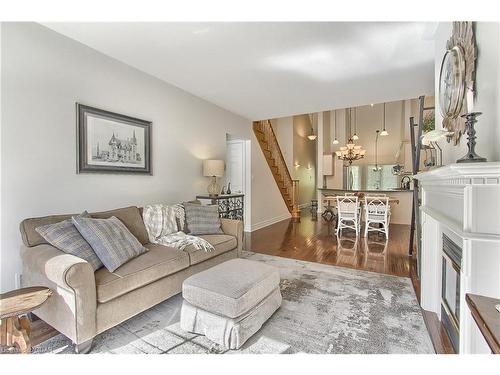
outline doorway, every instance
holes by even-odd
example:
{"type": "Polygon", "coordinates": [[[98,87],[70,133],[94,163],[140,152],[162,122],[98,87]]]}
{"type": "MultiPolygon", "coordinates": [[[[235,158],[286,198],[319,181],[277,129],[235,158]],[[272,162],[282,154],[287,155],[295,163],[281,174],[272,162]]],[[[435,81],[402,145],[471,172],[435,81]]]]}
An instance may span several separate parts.
{"type": "Polygon", "coordinates": [[[226,182],[225,186],[227,191],[228,184],[230,183],[231,193],[239,193],[244,194],[244,232],[250,232],[251,224],[251,140],[236,138],[228,134],[226,142],[226,182]]]}

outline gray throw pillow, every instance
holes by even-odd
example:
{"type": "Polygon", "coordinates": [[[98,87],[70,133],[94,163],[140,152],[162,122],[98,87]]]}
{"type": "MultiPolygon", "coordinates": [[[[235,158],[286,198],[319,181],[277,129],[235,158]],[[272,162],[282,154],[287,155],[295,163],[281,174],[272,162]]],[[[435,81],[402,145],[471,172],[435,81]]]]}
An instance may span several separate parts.
{"type": "Polygon", "coordinates": [[[113,216],[107,219],[99,219],[76,217],[72,218],[73,223],[82,236],[90,245],[104,265],[111,273],[119,267],[130,260],[147,251],[137,239],[118,218],[113,216]]]}
{"type": "Polygon", "coordinates": [[[215,205],[205,205],[186,203],[184,205],[187,228],[191,235],[214,234],[219,234],[223,233],[221,229],[221,223],[218,211],[218,207],[215,205]]]}
{"type": "Polygon", "coordinates": [[[201,202],[198,200],[194,200],[183,203],[179,203],[173,206],[176,211],[176,219],[178,227],[178,230],[188,234],[190,233],[186,222],[186,217],[185,213],[184,204],[188,203],[201,205],[201,202]]]}
{"type": "MultiPolygon", "coordinates": [[[[68,219],[57,223],[40,226],[34,229],[51,245],[66,253],[76,256],[85,260],[91,265],[94,271],[102,267],[103,264],[87,241],[82,236],[73,223],[71,219],[68,219]]],[[[89,217],[88,213],[85,211],[77,217],[89,217]]]]}

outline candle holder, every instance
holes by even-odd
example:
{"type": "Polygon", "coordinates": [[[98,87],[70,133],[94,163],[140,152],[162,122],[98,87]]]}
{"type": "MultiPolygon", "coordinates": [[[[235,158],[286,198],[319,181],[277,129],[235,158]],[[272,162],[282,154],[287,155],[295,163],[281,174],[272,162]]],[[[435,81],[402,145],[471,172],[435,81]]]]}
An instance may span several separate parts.
{"type": "Polygon", "coordinates": [[[475,152],[476,140],[474,125],[477,122],[476,117],[482,114],[479,112],[472,112],[467,114],[460,116],[466,118],[466,130],[467,134],[468,142],[467,141],[468,150],[467,154],[462,158],[456,161],[458,163],[481,162],[486,162],[488,159],[478,156],[475,152]]]}

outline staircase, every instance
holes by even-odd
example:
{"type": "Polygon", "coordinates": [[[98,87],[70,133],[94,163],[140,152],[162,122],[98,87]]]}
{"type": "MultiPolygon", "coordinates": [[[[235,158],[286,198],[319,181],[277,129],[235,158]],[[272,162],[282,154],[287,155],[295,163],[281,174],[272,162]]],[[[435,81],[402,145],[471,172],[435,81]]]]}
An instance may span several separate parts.
{"type": "Polygon", "coordinates": [[[299,180],[293,180],[291,176],[283,156],[273,129],[270,120],[253,121],[253,130],[261,148],[279,190],[287,208],[291,214],[293,218],[300,218],[300,211],[298,204],[299,180]]]}

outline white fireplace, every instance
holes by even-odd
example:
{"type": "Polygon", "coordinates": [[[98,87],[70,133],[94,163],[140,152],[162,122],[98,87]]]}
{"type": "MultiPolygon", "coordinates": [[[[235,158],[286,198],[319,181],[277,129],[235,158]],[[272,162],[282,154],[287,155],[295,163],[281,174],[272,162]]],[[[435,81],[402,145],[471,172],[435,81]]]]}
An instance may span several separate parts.
{"type": "Polygon", "coordinates": [[[444,325],[458,328],[457,347],[459,353],[491,353],[489,347],[475,324],[465,301],[465,293],[472,293],[500,299],[500,163],[482,163],[452,164],[416,175],[422,190],[421,215],[422,234],[421,259],[421,305],[423,309],[437,313],[444,325]],[[456,310],[456,322],[449,318],[456,310]],[[452,252],[443,250],[444,247],[452,248],[452,252]],[[452,261],[457,259],[461,264],[452,261]],[[446,284],[442,283],[443,278],[446,284]]]}

